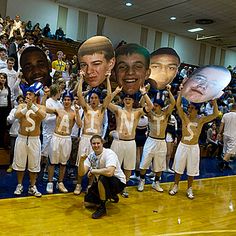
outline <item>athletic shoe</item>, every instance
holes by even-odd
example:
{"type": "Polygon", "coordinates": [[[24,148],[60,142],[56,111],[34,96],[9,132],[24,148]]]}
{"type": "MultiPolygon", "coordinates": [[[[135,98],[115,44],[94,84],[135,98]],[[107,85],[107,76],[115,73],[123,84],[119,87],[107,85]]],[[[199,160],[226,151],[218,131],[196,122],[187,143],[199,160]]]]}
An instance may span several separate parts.
{"type": "Polygon", "coordinates": [[[126,188],[125,188],[122,193],[122,195],[121,193],[122,197],[127,198],[129,197],[129,195],[126,188]]]}
{"type": "Polygon", "coordinates": [[[21,195],[21,194],[23,191],[23,186],[20,184],[18,184],[15,191],[14,192],[15,195],[21,195]]]}
{"type": "Polygon", "coordinates": [[[77,184],[75,189],[74,192],[75,195],[80,195],[82,191],[82,188],[81,184],[77,184]]]}
{"type": "Polygon", "coordinates": [[[152,172],[149,173],[145,175],[150,178],[155,177],[155,174],[152,172]]]}
{"type": "Polygon", "coordinates": [[[168,168],[163,172],[165,172],[173,174],[175,173],[172,169],[168,168]]]}
{"type": "Polygon", "coordinates": [[[178,192],[178,185],[176,184],[175,183],[173,187],[169,192],[169,194],[173,196],[174,195],[178,192]]]}
{"type": "Polygon", "coordinates": [[[58,183],[57,184],[57,190],[58,188],[60,192],[64,193],[68,193],[68,191],[65,187],[63,183],[64,182],[60,182],[58,183]]]}
{"type": "Polygon", "coordinates": [[[101,204],[97,209],[92,215],[93,220],[94,219],[98,219],[102,217],[104,215],[106,215],[106,210],[105,206],[101,206],[101,204]]]}
{"type": "Polygon", "coordinates": [[[142,192],[144,190],[145,180],[146,179],[140,179],[137,190],[140,192],[142,192]]]}
{"type": "Polygon", "coordinates": [[[134,173],[131,177],[130,175],[130,179],[133,180],[140,180],[140,176],[136,176],[134,173]]]}
{"type": "Polygon", "coordinates": [[[34,185],[35,186],[30,186],[28,190],[28,193],[35,196],[36,197],[40,197],[43,195],[36,189],[38,188],[34,185]]]}
{"type": "Polygon", "coordinates": [[[52,182],[48,182],[47,184],[46,191],[47,193],[52,194],[53,192],[53,183],[52,182]]]}
{"type": "Polygon", "coordinates": [[[187,190],[186,194],[188,198],[192,200],[193,198],[194,200],[193,190],[192,192],[192,187],[191,187],[188,189],[187,190]]]}
{"type": "Polygon", "coordinates": [[[114,203],[118,203],[119,202],[119,198],[118,195],[115,195],[111,197],[110,201],[114,203]]]}
{"type": "Polygon", "coordinates": [[[158,181],[154,181],[152,184],[152,188],[157,191],[159,192],[163,192],[164,191],[160,186],[160,182],[158,181]]]}

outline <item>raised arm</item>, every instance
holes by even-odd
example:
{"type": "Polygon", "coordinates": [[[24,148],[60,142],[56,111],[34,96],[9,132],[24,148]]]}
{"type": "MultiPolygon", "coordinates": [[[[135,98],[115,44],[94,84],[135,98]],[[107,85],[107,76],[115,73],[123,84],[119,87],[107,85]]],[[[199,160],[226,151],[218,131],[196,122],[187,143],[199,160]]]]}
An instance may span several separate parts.
{"type": "Polygon", "coordinates": [[[218,117],[219,113],[218,107],[216,99],[214,99],[213,102],[213,114],[212,114],[208,116],[206,116],[202,118],[204,123],[208,123],[209,122],[217,117],[218,117]]]}
{"type": "Polygon", "coordinates": [[[82,71],[80,71],[80,78],[77,94],[80,106],[82,106],[82,107],[84,110],[86,109],[87,111],[87,104],[85,100],[82,92],[82,88],[84,80],[84,72],[82,71]]]}
{"type": "Polygon", "coordinates": [[[172,93],[171,92],[171,86],[169,85],[167,85],[166,88],[169,94],[170,102],[170,103],[167,109],[167,113],[170,114],[171,114],[174,108],[175,104],[175,99],[172,93]]]}
{"type": "Polygon", "coordinates": [[[144,86],[140,87],[140,92],[141,92],[143,99],[144,97],[145,103],[145,109],[146,113],[150,112],[151,111],[153,107],[153,102],[152,104],[151,100],[147,94],[146,88],[147,87],[144,86]]]}
{"type": "Polygon", "coordinates": [[[180,90],[177,98],[176,106],[178,113],[179,117],[183,120],[184,119],[184,115],[185,115],[182,106],[181,108],[182,98],[182,94],[180,90]]]}
{"type": "Polygon", "coordinates": [[[110,78],[111,72],[107,72],[106,74],[107,88],[107,94],[104,100],[103,99],[102,109],[103,109],[105,110],[108,106],[112,99],[112,98],[111,94],[112,95],[111,91],[112,93],[111,89],[110,78]]]}
{"type": "Polygon", "coordinates": [[[75,105],[75,121],[79,128],[80,127],[81,129],[82,125],[82,121],[79,113],[79,106],[75,105]]]}

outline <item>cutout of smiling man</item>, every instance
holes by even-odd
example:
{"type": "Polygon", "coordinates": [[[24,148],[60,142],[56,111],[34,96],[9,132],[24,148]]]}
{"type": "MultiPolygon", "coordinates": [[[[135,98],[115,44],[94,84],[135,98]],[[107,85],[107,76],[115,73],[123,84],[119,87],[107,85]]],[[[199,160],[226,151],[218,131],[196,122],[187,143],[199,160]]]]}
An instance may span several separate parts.
{"type": "Polygon", "coordinates": [[[139,91],[140,87],[144,86],[144,81],[149,78],[150,72],[149,65],[150,61],[150,57],[149,53],[147,49],[137,44],[126,44],[119,47],[115,52],[116,56],[115,73],[116,78],[119,85],[126,94],[132,95],[139,91]]]}
{"type": "Polygon", "coordinates": [[[94,36],[85,41],[80,47],[78,51],[78,56],[80,65],[80,69],[84,72],[84,79],[92,88],[98,86],[103,83],[103,82],[106,78],[106,74],[112,70],[114,66],[115,62],[115,58],[114,51],[111,41],[107,38],[103,36],[94,36]]]}

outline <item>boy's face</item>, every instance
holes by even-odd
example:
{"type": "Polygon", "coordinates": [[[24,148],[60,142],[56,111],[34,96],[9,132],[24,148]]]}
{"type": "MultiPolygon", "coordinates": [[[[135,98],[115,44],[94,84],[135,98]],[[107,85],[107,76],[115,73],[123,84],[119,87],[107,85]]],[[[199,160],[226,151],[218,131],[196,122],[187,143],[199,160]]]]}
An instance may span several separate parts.
{"type": "Polygon", "coordinates": [[[163,89],[167,86],[166,85],[171,83],[175,77],[178,71],[179,62],[178,58],[172,55],[164,54],[159,54],[161,55],[156,55],[150,58],[150,67],[151,71],[150,80],[153,80],[153,83],[151,83],[155,89],[163,89]]]}
{"type": "Polygon", "coordinates": [[[85,81],[92,87],[96,87],[100,85],[106,78],[106,74],[111,71],[114,66],[115,60],[115,58],[111,58],[113,59],[107,61],[103,54],[101,53],[95,53],[91,55],[86,55],[79,57],[80,66],[81,70],[85,73],[85,81]]]}
{"type": "Polygon", "coordinates": [[[140,86],[144,86],[144,81],[148,78],[150,74],[150,70],[146,68],[146,65],[144,56],[137,53],[134,53],[130,55],[119,55],[116,59],[115,74],[119,85],[123,87],[123,91],[128,94],[133,94],[140,90],[140,86]]]}
{"type": "Polygon", "coordinates": [[[217,97],[226,86],[227,86],[231,79],[231,74],[221,70],[222,69],[207,67],[209,68],[204,68],[183,81],[183,85],[182,94],[186,99],[192,102],[199,103],[208,101],[213,99],[217,97]]]}

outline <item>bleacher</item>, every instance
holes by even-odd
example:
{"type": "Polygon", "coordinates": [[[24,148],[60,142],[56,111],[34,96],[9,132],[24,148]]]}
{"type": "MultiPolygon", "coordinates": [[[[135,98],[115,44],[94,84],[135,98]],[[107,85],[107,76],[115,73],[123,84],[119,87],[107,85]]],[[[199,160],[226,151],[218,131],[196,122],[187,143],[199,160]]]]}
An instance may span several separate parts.
{"type": "Polygon", "coordinates": [[[72,41],[72,42],[63,41],[59,40],[51,39],[44,37],[41,41],[51,52],[53,56],[53,60],[57,59],[56,52],[60,50],[63,51],[64,54],[66,54],[67,59],[72,59],[73,55],[77,55],[78,50],[80,45],[81,45],[81,42],[72,41]]]}

